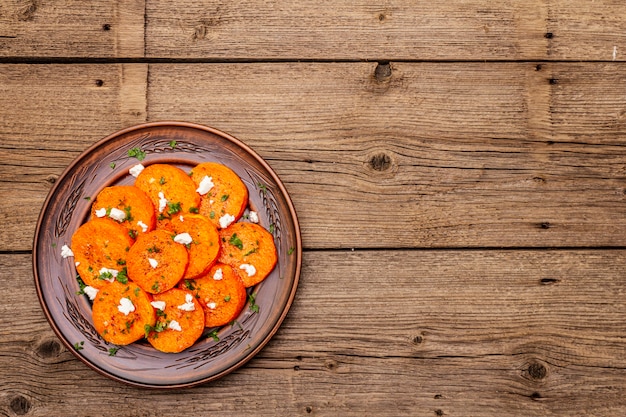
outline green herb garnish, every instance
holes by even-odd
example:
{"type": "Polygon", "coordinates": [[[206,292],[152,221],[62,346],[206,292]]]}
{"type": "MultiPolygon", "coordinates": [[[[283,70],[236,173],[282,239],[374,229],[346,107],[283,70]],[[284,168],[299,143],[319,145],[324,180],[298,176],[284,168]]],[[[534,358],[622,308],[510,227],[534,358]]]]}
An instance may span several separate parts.
{"type": "Polygon", "coordinates": [[[145,159],[146,155],[145,151],[141,150],[141,149],[137,147],[129,150],[128,151],[128,155],[129,157],[133,157],[141,161],[144,159],[145,159]]]}
{"type": "Polygon", "coordinates": [[[223,202],[227,200],[228,200],[229,196],[228,194],[225,194],[221,196],[221,201],[223,202]]]}
{"type": "Polygon", "coordinates": [[[219,338],[217,332],[217,330],[214,330],[208,334],[207,337],[212,337],[215,342],[219,342],[220,339],[219,338]]]}
{"type": "Polygon", "coordinates": [[[240,249],[241,251],[243,248],[243,243],[236,233],[234,233],[229,240],[229,243],[234,246],[240,249]]]}
{"type": "Polygon", "coordinates": [[[120,348],[112,347],[114,348],[109,348],[108,350],[109,356],[115,356],[119,349],[120,348]]]}
{"type": "Polygon", "coordinates": [[[75,342],[73,346],[76,351],[82,350],[84,345],[84,341],[79,341],[81,342],[75,342]]]}

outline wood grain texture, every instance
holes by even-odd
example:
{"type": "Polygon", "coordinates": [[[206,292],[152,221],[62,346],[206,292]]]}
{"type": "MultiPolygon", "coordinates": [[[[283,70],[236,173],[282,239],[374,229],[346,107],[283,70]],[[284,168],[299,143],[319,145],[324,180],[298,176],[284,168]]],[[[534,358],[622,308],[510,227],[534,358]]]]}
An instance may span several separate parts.
{"type": "Polygon", "coordinates": [[[147,66],[142,64],[124,65],[0,65],[0,106],[2,117],[0,124],[0,193],[3,201],[0,205],[0,218],[3,222],[4,232],[0,250],[31,250],[36,221],[44,200],[52,185],[65,168],[82,152],[97,141],[119,129],[145,121],[146,117],[146,90],[147,66]]]}
{"type": "Polygon", "coordinates": [[[225,416],[254,415],[395,415],[474,415],[479,416],[554,415],[584,415],[619,416],[626,412],[626,326],[623,265],[626,260],[626,250],[483,251],[427,250],[423,251],[320,251],[305,253],[302,277],[293,308],[272,341],[248,365],[216,382],[192,389],[165,392],[141,390],[115,383],[91,371],[61,347],[45,321],[36,300],[28,255],[0,255],[0,314],[11,319],[11,326],[2,326],[0,350],[0,413],[13,416],[26,408],[32,416],[67,415],[161,415],[164,411],[173,416],[215,412],[225,416]],[[107,405],[104,409],[99,401],[106,391],[107,405]]]}
{"type": "Polygon", "coordinates": [[[144,0],[88,2],[77,0],[70,0],[59,2],[50,2],[35,0],[1,0],[0,5],[0,57],[10,58],[67,57],[98,57],[102,58],[143,57],[144,49],[144,0]]]}
{"type": "Polygon", "coordinates": [[[278,64],[178,64],[70,65],[5,65],[0,73],[0,100],[6,120],[0,128],[2,163],[0,167],[0,185],[10,197],[0,202],[0,212],[6,220],[6,239],[0,245],[3,250],[29,250],[38,212],[52,182],[77,155],[98,140],[119,129],[146,120],[185,120],[210,125],[229,132],[253,147],[275,169],[290,191],[300,218],[306,248],[417,247],[624,246],[626,237],[626,217],[620,215],[626,198],[625,130],[623,100],[626,95],[626,72],[617,64],[453,63],[329,64],[278,64]]]}
{"type": "Polygon", "coordinates": [[[438,60],[535,60],[539,59],[612,60],[614,47],[618,48],[616,59],[623,60],[626,49],[626,24],[623,4],[613,0],[586,2],[562,0],[503,1],[495,3],[483,0],[458,0],[442,2],[403,0],[380,2],[365,1],[265,2],[253,0],[214,2],[151,0],[147,2],[146,57],[189,57],[223,59],[279,59],[438,60]]]}

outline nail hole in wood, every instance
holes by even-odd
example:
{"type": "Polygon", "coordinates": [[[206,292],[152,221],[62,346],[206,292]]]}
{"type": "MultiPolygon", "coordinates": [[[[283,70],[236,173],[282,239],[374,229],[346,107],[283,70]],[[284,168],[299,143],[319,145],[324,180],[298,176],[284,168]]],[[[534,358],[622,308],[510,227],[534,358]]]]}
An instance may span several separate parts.
{"type": "Polygon", "coordinates": [[[542,66],[541,64],[537,64],[535,68],[536,71],[538,71],[542,70],[542,66]]]}
{"type": "Polygon", "coordinates": [[[300,366],[297,365],[293,367],[294,371],[299,371],[300,370],[300,366]]]}
{"type": "Polygon", "coordinates": [[[550,78],[549,80],[549,84],[554,85],[558,83],[558,80],[554,78],[550,78]]]}
{"type": "Polygon", "coordinates": [[[543,222],[539,224],[539,227],[542,229],[549,229],[551,226],[552,225],[548,222],[543,222]]]}
{"type": "Polygon", "coordinates": [[[102,25],[102,29],[105,31],[109,31],[111,29],[111,25],[107,23],[102,25]]]}
{"type": "Polygon", "coordinates": [[[549,32],[545,33],[544,37],[547,39],[551,39],[553,38],[553,34],[552,32],[549,32]]]}
{"type": "Polygon", "coordinates": [[[375,69],[375,77],[378,82],[381,82],[386,80],[390,78],[392,74],[392,70],[390,65],[389,62],[385,61],[380,61],[382,62],[379,62],[375,69]]]}
{"type": "Polygon", "coordinates": [[[20,395],[14,397],[10,402],[10,407],[13,412],[18,415],[24,415],[28,413],[31,409],[31,405],[30,401],[26,398],[20,395]]]}
{"type": "Polygon", "coordinates": [[[98,78],[95,82],[95,85],[99,87],[103,86],[104,82],[103,80],[99,79],[98,78]]]}
{"type": "Polygon", "coordinates": [[[534,400],[538,400],[542,398],[541,394],[537,392],[533,392],[530,396],[530,398],[534,400]]]}
{"type": "Polygon", "coordinates": [[[54,184],[58,178],[58,176],[56,175],[50,175],[44,180],[50,184],[54,184]]]}
{"type": "Polygon", "coordinates": [[[305,409],[307,413],[311,413],[313,410],[311,406],[307,406],[305,409]]]}
{"type": "Polygon", "coordinates": [[[436,409],[435,411],[435,415],[439,416],[443,416],[444,414],[443,410],[439,409],[436,409]]]}
{"type": "Polygon", "coordinates": [[[444,397],[440,394],[436,394],[434,397],[434,399],[440,399],[444,397]]]}

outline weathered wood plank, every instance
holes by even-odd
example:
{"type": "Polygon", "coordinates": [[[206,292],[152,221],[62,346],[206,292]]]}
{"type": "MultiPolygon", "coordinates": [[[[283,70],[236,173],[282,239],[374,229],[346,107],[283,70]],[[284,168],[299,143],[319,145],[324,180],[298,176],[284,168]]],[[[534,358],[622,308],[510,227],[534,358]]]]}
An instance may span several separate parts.
{"type": "Polygon", "coordinates": [[[619,214],[624,204],[625,154],[623,98],[626,94],[625,72],[616,64],[411,64],[393,63],[389,66],[366,64],[151,65],[149,92],[149,120],[176,119],[196,121],[227,130],[252,146],[275,167],[291,192],[299,213],[307,247],[487,246],[624,245],[626,217],[619,214]]]}
{"type": "Polygon", "coordinates": [[[20,58],[57,57],[97,57],[101,58],[144,57],[144,0],[91,2],[71,0],[60,2],[45,2],[34,0],[1,0],[0,5],[0,57],[20,58]]]}
{"type": "Polygon", "coordinates": [[[626,72],[618,64],[450,63],[393,63],[388,67],[374,63],[328,64],[150,64],[149,88],[145,83],[147,68],[144,64],[63,66],[7,65],[0,69],[0,103],[2,108],[0,186],[8,197],[0,201],[0,212],[10,239],[0,243],[0,250],[28,250],[40,207],[50,184],[79,152],[111,132],[144,120],[184,120],[203,123],[230,132],[257,150],[273,166],[290,191],[300,217],[305,245],[310,248],[363,247],[415,247],[624,246],[626,241],[626,216],[621,215],[625,197],[626,157],[623,99],[626,94],[626,72]]]}
{"type": "Polygon", "coordinates": [[[4,232],[0,250],[26,250],[31,248],[35,223],[44,200],[52,184],[70,162],[91,145],[114,131],[146,120],[146,96],[147,65],[0,65],[0,193],[3,201],[0,205],[0,211],[4,232]]]}
{"type": "Polygon", "coordinates": [[[616,59],[623,60],[626,49],[626,21],[623,4],[612,0],[604,0],[591,2],[560,0],[505,1],[496,3],[483,0],[458,0],[442,2],[402,0],[388,2],[351,1],[281,2],[280,7],[270,1],[242,0],[225,3],[186,1],[174,3],[164,0],[147,1],[146,55],[152,57],[176,57],[262,59],[471,60],[535,60],[539,59],[614,60],[613,51],[617,47],[616,59]]]}
{"type": "Polygon", "coordinates": [[[435,415],[439,409],[445,415],[513,416],[518,415],[591,415],[618,416],[626,412],[626,304],[622,293],[626,283],[622,266],[626,260],[626,250],[488,251],[404,251],[306,252],[298,294],[287,318],[271,342],[248,365],[214,383],[192,389],[169,392],[139,390],[109,381],[85,367],[59,345],[44,319],[35,296],[28,255],[0,255],[0,314],[11,319],[11,326],[2,326],[3,342],[0,346],[0,410],[9,416],[26,407],[31,415],[75,415],[79,403],[80,415],[158,415],[168,409],[168,414],[184,416],[201,412],[218,412],[222,415],[435,415]],[[103,392],[108,392],[106,408],[99,401],[103,392]]]}
{"type": "Polygon", "coordinates": [[[401,0],[391,2],[351,1],[282,2],[280,7],[273,3],[251,0],[220,3],[205,1],[172,2],[161,0],[121,2],[108,1],[95,3],[70,0],[55,4],[31,0],[3,0],[0,4],[0,57],[24,58],[61,57],[137,58],[145,55],[156,58],[267,59],[470,60],[623,60],[626,49],[626,22],[623,5],[613,0],[602,0],[593,2],[558,0],[507,1],[495,3],[484,0],[436,2],[401,0]]]}

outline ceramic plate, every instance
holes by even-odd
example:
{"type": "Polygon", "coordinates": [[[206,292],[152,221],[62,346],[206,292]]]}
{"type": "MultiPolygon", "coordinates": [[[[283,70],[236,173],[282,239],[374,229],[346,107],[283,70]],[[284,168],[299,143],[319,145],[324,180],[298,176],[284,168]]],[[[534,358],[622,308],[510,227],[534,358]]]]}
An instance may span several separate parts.
{"type": "Polygon", "coordinates": [[[302,257],[300,232],[294,207],[283,184],[265,161],[239,140],[215,129],[190,123],[160,122],[139,125],[116,133],[100,141],[84,152],[63,172],[46,199],[38,222],[34,241],[33,260],[35,283],[43,310],[53,329],[65,346],[89,367],[113,379],[136,386],[171,388],[192,386],[219,378],[243,365],[262,349],[279,327],[291,306],[299,278],[302,257]],[[235,323],[220,328],[211,335],[211,328],[190,348],[178,354],[160,353],[144,341],[120,347],[114,356],[109,355],[110,349],[117,347],[104,341],[95,330],[91,317],[91,305],[86,295],[76,295],[79,290],[73,257],[61,257],[61,246],[69,245],[74,231],[88,219],[91,202],[102,188],[113,185],[131,185],[134,181],[128,169],[140,162],[127,151],[138,147],[146,153],[142,164],[165,163],[177,165],[187,172],[199,162],[214,161],[227,165],[239,175],[249,189],[250,209],[258,212],[260,224],[273,233],[278,253],[278,262],[275,269],[263,282],[247,291],[255,293],[256,308],[245,307],[235,323]]]}

